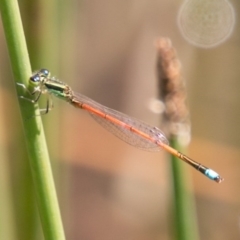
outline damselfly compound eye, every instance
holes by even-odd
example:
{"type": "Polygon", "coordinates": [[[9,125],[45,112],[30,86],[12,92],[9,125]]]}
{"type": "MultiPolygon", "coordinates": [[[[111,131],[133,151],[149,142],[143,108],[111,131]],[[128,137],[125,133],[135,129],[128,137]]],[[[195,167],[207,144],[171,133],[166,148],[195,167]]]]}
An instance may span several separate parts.
{"type": "Polygon", "coordinates": [[[40,82],[41,79],[39,75],[37,74],[36,74],[31,77],[30,78],[31,81],[35,83],[40,82]]]}
{"type": "Polygon", "coordinates": [[[45,76],[47,77],[49,75],[49,71],[46,69],[41,69],[39,72],[45,76]]]}

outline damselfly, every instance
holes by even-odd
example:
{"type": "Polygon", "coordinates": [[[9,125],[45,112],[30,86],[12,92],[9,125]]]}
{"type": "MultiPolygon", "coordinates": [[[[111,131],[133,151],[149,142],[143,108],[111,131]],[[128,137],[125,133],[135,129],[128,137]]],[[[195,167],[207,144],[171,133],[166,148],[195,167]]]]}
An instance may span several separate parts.
{"type": "MultiPolygon", "coordinates": [[[[204,166],[178,151],[170,146],[167,139],[161,130],[156,127],[150,126],[136,119],[130,117],[122,113],[104,106],[81,94],[75,92],[66,84],[51,76],[49,71],[46,69],[42,69],[32,74],[30,78],[30,83],[33,87],[33,91],[29,93],[35,98],[29,100],[34,103],[38,101],[42,94],[51,94],[70,103],[74,106],[88,111],[95,120],[105,128],[124,141],[136,147],[147,150],[157,151],[163,149],[187,163],[206,176],[210,179],[219,183],[224,180],[220,175],[211,169],[204,166]]],[[[49,98],[45,112],[46,114],[52,107],[52,100],[49,98]]],[[[26,86],[22,84],[17,84],[19,85],[26,89],[26,86]]]]}

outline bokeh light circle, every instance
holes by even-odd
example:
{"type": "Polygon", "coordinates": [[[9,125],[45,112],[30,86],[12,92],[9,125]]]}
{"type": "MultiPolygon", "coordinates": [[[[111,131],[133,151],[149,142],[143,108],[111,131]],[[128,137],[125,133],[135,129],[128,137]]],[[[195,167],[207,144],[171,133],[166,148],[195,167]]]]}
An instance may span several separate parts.
{"type": "Polygon", "coordinates": [[[186,40],[194,45],[205,48],[210,48],[218,45],[226,40],[231,34],[233,30],[235,21],[235,15],[234,10],[231,4],[226,0],[189,0],[184,3],[180,9],[178,17],[178,25],[182,34],[186,40]]]}

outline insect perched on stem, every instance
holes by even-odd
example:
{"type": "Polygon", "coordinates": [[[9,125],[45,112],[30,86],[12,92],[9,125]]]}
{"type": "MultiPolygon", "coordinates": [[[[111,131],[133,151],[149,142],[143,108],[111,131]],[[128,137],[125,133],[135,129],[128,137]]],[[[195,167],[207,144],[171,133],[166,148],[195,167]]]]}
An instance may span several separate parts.
{"type": "MultiPolygon", "coordinates": [[[[66,101],[76,107],[88,111],[93,118],[105,128],[127,143],[139,148],[152,151],[156,151],[163,149],[187,163],[206,176],[210,179],[219,183],[224,180],[220,175],[211,169],[204,166],[169,146],[167,139],[161,130],[156,127],[150,126],[136,119],[130,117],[122,113],[104,106],[81,94],[75,92],[66,84],[50,76],[50,72],[46,69],[42,69],[32,74],[30,78],[30,83],[33,87],[33,91],[29,93],[35,98],[29,99],[22,96],[21,98],[26,99],[34,103],[38,101],[42,94],[50,94],[66,101]]],[[[52,107],[52,102],[51,98],[48,98],[47,107],[43,111],[47,114],[52,107]]],[[[26,89],[26,86],[22,84],[17,84],[25,89],[26,89]]]]}

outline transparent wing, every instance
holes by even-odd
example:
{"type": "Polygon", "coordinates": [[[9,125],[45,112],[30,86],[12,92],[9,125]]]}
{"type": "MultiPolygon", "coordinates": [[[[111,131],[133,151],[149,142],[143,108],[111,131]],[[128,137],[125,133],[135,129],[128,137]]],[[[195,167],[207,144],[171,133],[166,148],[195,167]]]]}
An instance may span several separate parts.
{"type": "Polygon", "coordinates": [[[150,126],[136,119],[130,117],[122,113],[104,106],[81,94],[74,93],[74,97],[81,103],[87,104],[93,108],[98,110],[105,114],[110,116],[120,121],[125,124],[120,125],[115,123],[115,122],[108,119],[100,116],[90,111],[89,112],[92,117],[101,125],[106,129],[122,140],[131,145],[144,150],[153,151],[159,151],[160,147],[156,143],[156,141],[161,142],[168,144],[168,140],[162,132],[162,131],[155,127],[150,126]],[[128,125],[149,136],[149,138],[145,138],[141,135],[132,131],[128,128],[124,127],[124,126],[128,125]]]}

